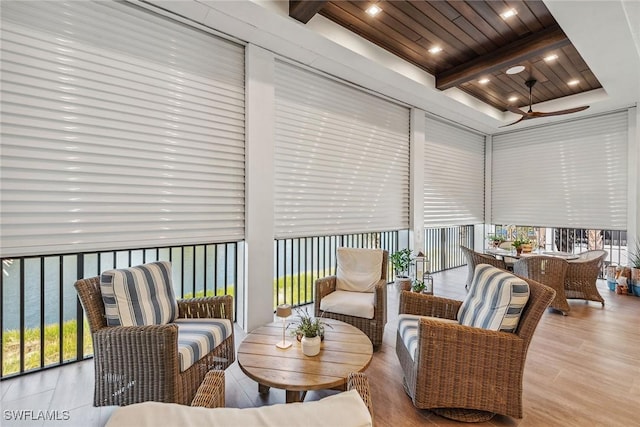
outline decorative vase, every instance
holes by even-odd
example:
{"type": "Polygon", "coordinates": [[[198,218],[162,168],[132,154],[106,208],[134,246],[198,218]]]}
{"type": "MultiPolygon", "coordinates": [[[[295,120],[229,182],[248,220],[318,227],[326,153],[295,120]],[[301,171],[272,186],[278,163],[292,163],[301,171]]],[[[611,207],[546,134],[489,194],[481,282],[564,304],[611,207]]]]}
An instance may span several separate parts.
{"type": "Polygon", "coordinates": [[[407,291],[411,290],[412,284],[412,280],[410,277],[406,277],[396,276],[394,281],[396,288],[399,292],[403,290],[407,290],[407,291]]]}
{"type": "Polygon", "coordinates": [[[316,336],[311,338],[303,336],[301,340],[301,343],[303,354],[307,356],[316,356],[320,352],[321,342],[321,336],[316,336]]]}
{"type": "Polygon", "coordinates": [[[516,251],[517,256],[520,256],[522,252],[522,247],[518,247],[517,246],[516,251]]]}
{"type": "Polygon", "coordinates": [[[640,285],[640,268],[634,267],[632,267],[631,270],[631,280],[632,284],[636,285],[640,285]]]}

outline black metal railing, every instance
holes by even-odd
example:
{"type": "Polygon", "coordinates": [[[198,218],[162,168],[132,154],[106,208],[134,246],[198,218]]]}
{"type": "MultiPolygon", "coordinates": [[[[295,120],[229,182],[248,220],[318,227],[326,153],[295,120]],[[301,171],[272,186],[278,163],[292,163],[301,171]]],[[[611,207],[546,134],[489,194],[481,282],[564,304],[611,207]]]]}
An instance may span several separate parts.
{"type": "MultiPolygon", "coordinates": [[[[298,306],[314,302],[313,285],[315,280],[335,273],[336,263],[335,256],[337,247],[378,248],[385,249],[391,254],[399,249],[399,231],[385,231],[342,235],[303,237],[287,239],[279,239],[274,241],[275,256],[274,265],[274,308],[280,304],[287,303],[298,306]]],[[[393,281],[393,271],[389,263],[387,281],[393,281]]]]}
{"type": "Polygon", "coordinates": [[[92,343],[82,308],[73,285],[77,279],[95,276],[108,269],[128,267],[158,260],[171,261],[175,294],[180,298],[209,295],[237,294],[238,277],[244,265],[244,242],[228,242],[221,243],[64,254],[3,258],[0,279],[0,330],[2,334],[0,353],[1,379],[25,373],[82,360],[92,354],[92,343]]]}
{"type": "Polygon", "coordinates": [[[474,247],[474,225],[466,225],[462,226],[457,226],[433,228],[425,228],[425,239],[424,252],[430,263],[431,272],[436,272],[458,267],[465,265],[466,261],[464,255],[460,249],[460,245],[472,248],[474,247]]]}

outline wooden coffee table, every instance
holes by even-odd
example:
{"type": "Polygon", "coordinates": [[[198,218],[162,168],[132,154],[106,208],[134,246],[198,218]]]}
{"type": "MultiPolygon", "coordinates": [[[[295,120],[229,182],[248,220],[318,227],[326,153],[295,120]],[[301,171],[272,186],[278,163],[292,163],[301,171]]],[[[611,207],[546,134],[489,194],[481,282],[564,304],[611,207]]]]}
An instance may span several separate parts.
{"type": "Polygon", "coordinates": [[[369,366],[373,352],[372,344],[368,337],[358,329],[346,323],[331,319],[322,320],[331,327],[325,328],[325,337],[318,355],[310,357],[303,354],[300,343],[293,337],[287,337],[294,344],[287,349],[279,349],[274,345],[282,340],[282,322],[275,322],[259,328],[249,333],[239,346],[237,353],[237,360],[242,371],[250,378],[258,382],[259,393],[267,393],[270,387],[286,389],[286,403],[303,401],[307,390],[331,389],[335,388],[344,390],[349,372],[361,372],[369,366]]]}

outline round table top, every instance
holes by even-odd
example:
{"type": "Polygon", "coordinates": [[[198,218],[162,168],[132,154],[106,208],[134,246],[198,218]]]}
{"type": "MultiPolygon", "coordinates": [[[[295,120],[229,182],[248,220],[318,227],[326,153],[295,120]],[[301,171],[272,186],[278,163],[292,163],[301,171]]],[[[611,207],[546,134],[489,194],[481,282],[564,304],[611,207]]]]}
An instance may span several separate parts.
{"type": "Polygon", "coordinates": [[[240,367],[247,376],[265,386],[295,391],[327,389],[345,386],[349,372],[362,372],[368,367],[372,358],[373,348],[371,341],[362,331],[346,323],[331,319],[322,319],[323,322],[331,326],[325,328],[325,337],[318,355],[310,357],[303,354],[300,342],[289,334],[291,327],[287,330],[286,339],[294,344],[285,350],[275,346],[282,341],[282,322],[275,322],[256,329],[247,335],[238,348],[237,359],[240,367]]]}

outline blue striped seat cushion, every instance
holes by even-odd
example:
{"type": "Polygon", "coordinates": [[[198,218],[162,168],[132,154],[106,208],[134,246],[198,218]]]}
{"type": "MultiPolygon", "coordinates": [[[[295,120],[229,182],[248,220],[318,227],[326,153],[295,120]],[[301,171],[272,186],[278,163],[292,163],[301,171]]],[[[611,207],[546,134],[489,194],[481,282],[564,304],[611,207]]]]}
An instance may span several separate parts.
{"type": "Polygon", "coordinates": [[[178,308],[172,285],[171,265],[168,261],[150,263],[129,268],[104,271],[100,277],[100,284],[105,310],[107,325],[112,326],[135,326],[154,325],[171,323],[177,316],[178,308]]]}
{"type": "Polygon", "coordinates": [[[457,320],[439,318],[406,314],[400,314],[398,318],[398,331],[404,345],[407,349],[413,361],[415,358],[415,354],[419,343],[417,338],[419,319],[424,318],[435,320],[446,323],[451,323],[458,324],[457,320]]]}
{"type": "Polygon", "coordinates": [[[232,324],[230,320],[226,319],[203,318],[189,319],[181,318],[176,319],[174,323],[178,326],[178,347],[180,368],[182,372],[213,350],[232,334],[232,324]]]}
{"type": "Polygon", "coordinates": [[[529,287],[527,282],[510,273],[486,264],[481,264],[476,267],[473,280],[469,291],[458,312],[459,324],[492,330],[510,332],[515,332],[517,328],[521,314],[529,298],[529,287]]]}

